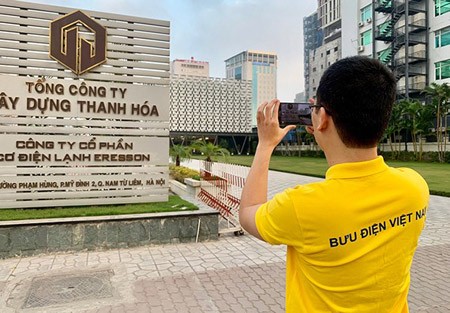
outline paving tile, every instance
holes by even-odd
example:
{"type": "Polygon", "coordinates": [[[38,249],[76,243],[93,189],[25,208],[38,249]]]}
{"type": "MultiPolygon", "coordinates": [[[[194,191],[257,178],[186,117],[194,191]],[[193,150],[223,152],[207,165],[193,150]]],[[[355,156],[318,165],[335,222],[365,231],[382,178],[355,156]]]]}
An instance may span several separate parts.
{"type": "MultiPolygon", "coordinates": [[[[79,303],[69,304],[57,310],[48,309],[49,313],[82,312],[86,313],[109,312],[160,312],[164,313],[177,312],[213,313],[242,312],[284,312],[285,260],[286,248],[282,246],[272,246],[248,235],[236,237],[231,234],[221,236],[217,241],[197,243],[178,244],[73,253],[57,253],[26,258],[13,258],[0,261],[0,305],[2,313],[8,313],[17,311],[7,305],[8,292],[26,285],[33,277],[45,275],[55,275],[72,270],[76,272],[107,268],[114,271],[113,282],[118,296],[105,302],[79,303]]],[[[415,256],[411,271],[411,285],[409,297],[410,311],[419,313],[450,312],[450,198],[431,196],[427,218],[427,222],[415,256]]],[[[289,186],[311,180],[297,175],[270,172],[270,196],[289,186]]]]}

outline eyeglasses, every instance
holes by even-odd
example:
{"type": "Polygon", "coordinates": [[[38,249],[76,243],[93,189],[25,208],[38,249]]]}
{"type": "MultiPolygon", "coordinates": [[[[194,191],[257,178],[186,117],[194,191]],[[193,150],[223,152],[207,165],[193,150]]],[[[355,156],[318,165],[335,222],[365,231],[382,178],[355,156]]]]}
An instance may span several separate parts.
{"type": "Polygon", "coordinates": [[[316,105],[309,105],[310,110],[311,112],[313,108],[319,108],[323,107],[329,116],[330,115],[331,115],[330,111],[325,107],[323,105],[319,105],[315,104],[316,105]]]}

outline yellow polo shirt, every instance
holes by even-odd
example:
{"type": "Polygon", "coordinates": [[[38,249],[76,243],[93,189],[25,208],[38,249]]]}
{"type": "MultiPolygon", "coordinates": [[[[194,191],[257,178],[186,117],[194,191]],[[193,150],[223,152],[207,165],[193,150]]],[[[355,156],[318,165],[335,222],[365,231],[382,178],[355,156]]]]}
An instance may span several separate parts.
{"type": "Polygon", "coordinates": [[[325,181],[298,186],[280,193],[259,208],[255,218],[258,231],[264,240],[272,244],[284,244],[288,245],[286,267],[286,311],[311,313],[322,312],[384,312],[401,313],[408,312],[407,296],[410,283],[410,268],[420,234],[424,226],[429,196],[428,186],[422,177],[412,169],[388,167],[381,156],[371,161],[339,164],[328,169],[325,181]]]}

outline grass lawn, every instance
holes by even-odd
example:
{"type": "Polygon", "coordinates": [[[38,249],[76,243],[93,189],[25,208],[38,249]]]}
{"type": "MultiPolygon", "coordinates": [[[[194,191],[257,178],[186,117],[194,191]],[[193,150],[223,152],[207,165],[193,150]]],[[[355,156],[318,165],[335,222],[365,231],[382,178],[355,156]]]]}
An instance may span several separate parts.
{"type": "Polygon", "coordinates": [[[432,194],[441,195],[445,196],[450,197],[450,164],[414,162],[387,161],[388,164],[393,167],[406,167],[411,168],[415,170],[422,175],[429,185],[430,191],[432,194]]]}
{"type": "Polygon", "coordinates": [[[109,215],[137,214],[142,213],[154,213],[178,211],[192,210],[196,210],[199,208],[193,204],[182,199],[178,196],[171,195],[168,202],[149,203],[137,204],[112,205],[104,206],[90,206],[68,207],[45,208],[37,209],[0,209],[0,221],[14,220],[33,219],[59,218],[66,217],[100,216],[109,215]]]}
{"type": "MultiPolygon", "coordinates": [[[[421,162],[413,162],[387,161],[388,165],[395,167],[408,167],[413,169],[422,175],[429,185],[430,191],[432,194],[448,196],[450,197],[450,164],[429,163],[421,162]]],[[[318,177],[324,177],[327,169],[328,169],[328,164],[324,158],[276,156],[272,156],[270,165],[270,169],[279,171],[299,174],[318,177]]],[[[231,156],[227,158],[227,163],[232,163],[250,166],[254,156],[231,156]]]]}

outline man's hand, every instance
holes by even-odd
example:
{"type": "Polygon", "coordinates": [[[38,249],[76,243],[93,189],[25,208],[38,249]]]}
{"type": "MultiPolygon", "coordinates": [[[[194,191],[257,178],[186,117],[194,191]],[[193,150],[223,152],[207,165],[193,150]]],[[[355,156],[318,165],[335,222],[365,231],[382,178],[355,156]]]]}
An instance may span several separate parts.
{"type": "Polygon", "coordinates": [[[297,127],[294,125],[289,125],[284,128],[280,128],[278,118],[278,114],[280,103],[280,101],[274,98],[270,103],[266,102],[262,103],[258,108],[257,113],[257,120],[258,138],[259,142],[258,146],[269,149],[273,150],[278,144],[287,134],[291,130],[295,129],[297,127]]]}

